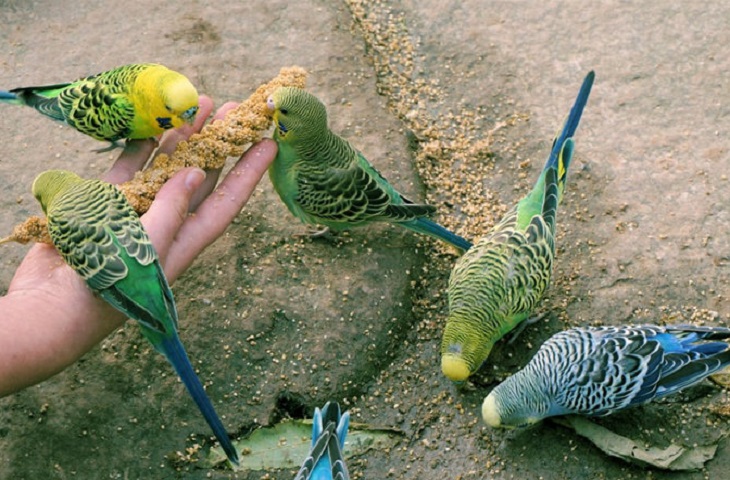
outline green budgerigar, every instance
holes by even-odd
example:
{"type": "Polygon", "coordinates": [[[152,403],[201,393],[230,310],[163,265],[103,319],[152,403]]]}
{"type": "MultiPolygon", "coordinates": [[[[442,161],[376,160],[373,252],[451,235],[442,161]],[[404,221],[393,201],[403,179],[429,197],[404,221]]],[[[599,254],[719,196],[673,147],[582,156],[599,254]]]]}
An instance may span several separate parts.
{"type": "Polygon", "coordinates": [[[441,344],[441,371],[453,381],[463,381],[476,371],[487,358],[495,342],[526,320],[546,290],[551,277],[555,250],[554,243],[557,208],[563,196],[566,177],[574,149],[573,136],[577,128],[594,80],[594,73],[590,72],[586,77],[562,130],[554,140],[550,154],[535,185],[528,195],[518,202],[488,234],[477,241],[474,247],[457,260],[450,277],[448,287],[449,313],[441,344]]]}
{"type": "Polygon", "coordinates": [[[471,243],[427,218],[437,210],[433,206],[413,203],[400,194],[348,141],[329,130],[326,108],[318,98],[302,89],[291,87],[280,87],[268,100],[268,107],[273,112],[274,138],[278,145],[278,154],[269,169],[269,175],[274,187],[292,214],[307,224],[320,224],[335,231],[379,221],[394,223],[414,231],[440,239],[462,250],[469,250],[471,243]]]}
{"type": "Polygon", "coordinates": [[[114,142],[123,139],[142,139],[154,137],[166,130],[193,122],[198,110],[199,97],[196,89],[184,75],[157,64],[129,64],[68,83],[0,90],[0,102],[30,106],[47,117],[66,123],[83,133],[98,140],[114,142]]]}
{"type": "Polygon", "coordinates": [[[54,245],[62,257],[86,282],[90,289],[118,310],[139,323],[142,333],[157,350],[165,356],[175,369],[219,441],[231,462],[238,465],[238,454],[193,368],[178,335],[178,317],[173,296],[155,250],[139,218],[123,195],[114,185],[98,180],[86,180],[71,172],[59,170],[50,170],[40,174],[33,183],[32,191],[46,214],[49,234],[54,245]]]}

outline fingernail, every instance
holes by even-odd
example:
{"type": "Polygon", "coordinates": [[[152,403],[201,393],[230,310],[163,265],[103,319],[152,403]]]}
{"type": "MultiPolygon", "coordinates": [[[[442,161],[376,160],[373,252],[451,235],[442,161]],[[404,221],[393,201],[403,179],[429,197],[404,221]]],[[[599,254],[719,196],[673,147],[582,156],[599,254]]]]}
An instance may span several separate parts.
{"type": "Polygon", "coordinates": [[[193,168],[187,175],[185,181],[186,188],[190,191],[194,191],[202,184],[206,177],[205,171],[199,168],[193,168]]]}

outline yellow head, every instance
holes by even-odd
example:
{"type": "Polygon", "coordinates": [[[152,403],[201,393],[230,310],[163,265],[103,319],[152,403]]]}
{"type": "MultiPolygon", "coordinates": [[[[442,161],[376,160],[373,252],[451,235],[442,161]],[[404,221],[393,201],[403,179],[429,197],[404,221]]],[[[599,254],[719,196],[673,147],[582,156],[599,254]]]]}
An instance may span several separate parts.
{"type": "Polygon", "coordinates": [[[459,355],[451,353],[442,354],[441,365],[442,372],[446,377],[455,382],[461,382],[467,380],[472,373],[466,361],[459,355]]]}
{"type": "Polygon", "coordinates": [[[194,121],[199,108],[199,96],[197,91],[190,81],[183,75],[173,71],[170,71],[162,80],[161,95],[164,101],[165,108],[175,117],[176,117],[182,122],[192,124],[194,121]]]}
{"type": "Polygon", "coordinates": [[[455,383],[464,381],[479,368],[489,355],[495,342],[499,337],[494,331],[484,328],[482,322],[469,311],[452,311],[447,320],[442,338],[441,349],[441,366],[443,374],[455,383]]]}
{"type": "Polygon", "coordinates": [[[57,196],[76,184],[84,180],[74,173],[69,171],[59,170],[48,170],[38,175],[34,181],[32,187],[32,192],[46,214],[50,205],[57,196]]]}
{"type": "Polygon", "coordinates": [[[183,75],[160,65],[153,65],[138,76],[135,85],[135,105],[139,121],[133,130],[131,138],[147,138],[157,135],[165,130],[177,128],[185,124],[193,124],[199,108],[199,96],[197,91],[190,81],[183,75]]]}

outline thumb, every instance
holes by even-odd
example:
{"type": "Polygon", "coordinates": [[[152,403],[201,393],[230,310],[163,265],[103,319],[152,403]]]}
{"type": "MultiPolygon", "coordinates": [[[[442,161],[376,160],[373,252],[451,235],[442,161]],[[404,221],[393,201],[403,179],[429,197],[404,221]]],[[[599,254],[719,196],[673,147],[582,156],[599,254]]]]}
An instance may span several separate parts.
{"type": "MultiPolygon", "coordinates": [[[[200,168],[190,167],[177,172],[171,179],[167,181],[159,191],[149,209],[141,218],[143,224],[159,256],[163,267],[171,245],[187,217],[190,201],[193,194],[206,178],[206,173],[200,168]]],[[[172,283],[172,279],[167,279],[172,283]]]]}

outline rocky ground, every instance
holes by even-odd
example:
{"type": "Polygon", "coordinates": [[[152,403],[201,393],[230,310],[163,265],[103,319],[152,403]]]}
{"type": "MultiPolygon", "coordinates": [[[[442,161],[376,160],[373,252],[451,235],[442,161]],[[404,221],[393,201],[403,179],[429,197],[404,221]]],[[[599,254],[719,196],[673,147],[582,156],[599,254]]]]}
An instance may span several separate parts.
{"type": "MultiPolygon", "coordinates": [[[[730,314],[726,291],[730,277],[728,154],[729,7],[719,2],[396,1],[142,2],[77,1],[73,2],[0,0],[1,87],[61,82],[130,62],[155,61],[181,71],[218,103],[243,99],[285,66],[299,65],[310,71],[309,88],[327,104],[332,128],[355,143],[394,185],[408,196],[438,205],[440,221],[470,238],[478,237],[530,188],[586,73],[593,68],[597,79],[576,138],[577,151],[559,216],[558,258],[550,292],[539,310],[549,314],[512,343],[501,342],[468,388],[457,389],[439,373],[438,349],[445,313],[445,287],[456,252],[389,225],[357,229],[334,238],[306,239],[265,178],[239,218],[174,286],[181,317],[181,336],[224,421],[237,437],[286,417],[302,418],[329,399],[340,400],[358,422],[400,428],[405,434],[394,449],[371,451],[349,461],[352,478],[455,479],[507,478],[721,478],[730,466],[730,444],[722,439],[714,459],[698,472],[664,472],[611,459],[570,429],[548,422],[524,432],[491,431],[480,421],[479,406],[493,384],[522,367],[547,337],[568,326],[651,322],[726,325],[730,314]]],[[[247,472],[202,468],[175,455],[189,446],[209,444],[207,427],[164,359],[152,350],[131,322],[69,369],[42,384],[0,400],[0,478],[193,478],[289,479],[293,471],[247,472]]],[[[116,152],[97,155],[98,143],[20,107],[4,107],[0,127],[5,153],[0,159],[0,225],[4,231],[39,210],[29,191],[34,175],[47,168],[70,168],[87,177],[98,176],[110,166],[116,152]]],[[[714,444],[728,433],[726,392],[708,381],[673,398],[603,419],[601,424],[646,446],[714,444]]],[[[4,245],[1,258],[0,291],[4,291],[27,246],[4,245]]]]}

